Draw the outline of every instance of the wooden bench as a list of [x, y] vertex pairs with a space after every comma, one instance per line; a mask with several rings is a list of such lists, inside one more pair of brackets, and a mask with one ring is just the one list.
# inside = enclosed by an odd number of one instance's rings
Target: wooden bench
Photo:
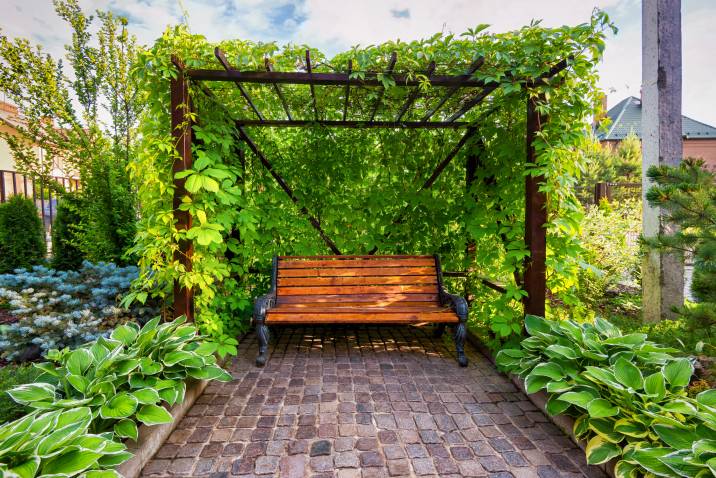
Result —
[[438, 256], [274, 256], [271, 291], [255, 300], [253, 317], [259, 341], [259, 354], [256, 360], [257, 366], [263, 366], [268, 359], [269, 325], [294, 324], [406, 324], [437, 323], [436, 334], [441, 336], [446, 324], [453, 324], [458, 363], [462, 366], [468, 365], [464, 350], [468, 310], [465, 298], [447, 293], [443, 288], [440, 263]]

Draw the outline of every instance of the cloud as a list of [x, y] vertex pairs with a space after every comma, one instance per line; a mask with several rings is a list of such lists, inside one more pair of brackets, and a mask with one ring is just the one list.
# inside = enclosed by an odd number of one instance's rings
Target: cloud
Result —
[[[166, 27], [183, 21], [183, 12], [179, 4], [185, 5], [191, 32], [203, 34], [212, 41], [233, 38], [308, 44], [330, 56], [358, 44], [367, 45], [396, 39], [409, 40], [428, 37], [439, 31], [459, 33], [480, 23], [491, 24], [490, 31], [497, 32], [516, 29], [535, 19], [543, 19], [544, 26], [557, 26], [587, 22], [594, 7], [605, 9], [620, 28], [619, 34], [607, 40], [604, 62], [599, 66], [601, 87], [609, 91], [609, 104], [614, 104], [628, 95], [639, 96], [641, 81], [641, 2], [637, 0], [503, 0], [497, 9], [495, 0], [369, 0], [352, 1], [330, 0], [181, 0], [93, 0], [79, 0], [84, 10], [109, 9], [128, 18], [131, 30], [142, 43], [152, 43]], [[716, 10], [712, 0], [683, 0], [684, 78], [684, 113], [716, 126], [716, 83], [711, 80], [716, 67], [716, 56], [711, 54], [710, 46], [716, 44]], [[51, 0], [3, 0], [3, 14], [0, 24], [4, 35], [28, 37], [41, 42], [55, 55], [63, 55], [63, 44], [70, 40], [70, 30], [55, 16]]]

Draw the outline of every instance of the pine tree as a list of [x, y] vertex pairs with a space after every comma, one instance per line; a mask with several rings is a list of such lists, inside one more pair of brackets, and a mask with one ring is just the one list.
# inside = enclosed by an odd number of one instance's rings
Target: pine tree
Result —
[[692, 326], [700, 329], [710, 335], [710, 328], [716, 325], [716, 174], [706, 169], [702, 160], [686, 159], [678, 167], [654, 166], [649, 169], [646, 175], [657, 184], [648, 191], [646, 198], [651, 205], [661, 207], [664, 211], [668, 222], [676, 225], [679, 229], [667, 234], [661, 234], [653, 240], [646, 240], [648, 246], [662, 249], [676, 251], [693, 255], [694, 267], [691, 291], [697, 302], [693, 307], [685, 307], [681, 312], [688, 318], [693, 320]]

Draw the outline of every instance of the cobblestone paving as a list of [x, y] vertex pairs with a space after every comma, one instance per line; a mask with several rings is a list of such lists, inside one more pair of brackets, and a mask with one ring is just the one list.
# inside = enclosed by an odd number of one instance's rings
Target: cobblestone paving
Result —
[[519, 478], [534, 477], [603, 477], [602, 472], [585, 464], [583, 453], [475, 349], [466, 345], [469, 367], [460, 369], [454, 358], [454, 349], [447, 333], [443, 339], [433, 338], [430, 327], [331, 327], [287, 327], [275, 329], [269, 362], [262, 370], [252, 365], [258, 347], [253, 334], [244, 339], [239, 349], [239, 356], [229, 366], [236, 380], [226, 384], [210, 384], [143, 472], [143, 476], [204, 476], [213, 477], [254, 476], [354, 478], [420, 476]]

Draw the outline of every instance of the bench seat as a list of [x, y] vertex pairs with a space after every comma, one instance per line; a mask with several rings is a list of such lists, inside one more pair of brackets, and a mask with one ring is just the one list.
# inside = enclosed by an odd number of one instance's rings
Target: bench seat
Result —
[[463, 349], [468, 306], [462, 297], [449, 294], [443, 289], [439, 259], [435, 256], [284, 256], [274, 258], [271, 291], [255, 301], [254, 318], [259, 339], [259, 356], [256, 364], [260, 366], [266, 363], [269, 337], [268, 325], [311, 324], [413, 324], [436, 323], [440, 334], [446, 324], [454, 324], [458, 363], [467, 365]]

